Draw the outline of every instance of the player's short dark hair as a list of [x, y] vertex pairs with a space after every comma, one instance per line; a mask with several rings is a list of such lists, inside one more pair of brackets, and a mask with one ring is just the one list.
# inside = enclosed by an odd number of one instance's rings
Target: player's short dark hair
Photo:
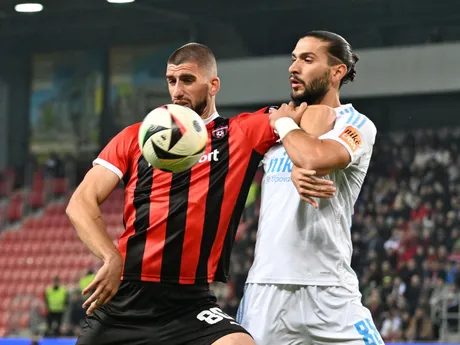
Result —
[[349, 81], [353, 82], [356, 75], [356, 71], [355, 66], [359, 59], [359, 57], [357, 54], [353, 53], [351, 45], [341, 36], [335, 33], [327, 31], [317, 30], [319, 31], [312, 31], [306, 34], [305, 37], [313, 37], [328, 43], [328, 52], [331, 57], [329, 63], [331, 65], [336, 65], [338, 60], [346, 65], [347, 69], [347, 74], [343, 77], [341, 81], [340, 86], [349, 82]]
[[210, 48], [205, 45], [198, 43], [189, 43], [175, 50], [171, 55], [168, 60], [168, 64], [178, 65], [189, 62], [195, 62], [199, 67], [203, 67], [206, 69], [211, 69], [216, 66], [216, 60], [214, 54]]

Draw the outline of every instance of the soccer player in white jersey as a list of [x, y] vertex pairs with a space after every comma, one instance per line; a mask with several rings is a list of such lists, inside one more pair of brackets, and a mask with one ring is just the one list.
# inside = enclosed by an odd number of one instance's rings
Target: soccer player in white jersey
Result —
[[[376, 135], [376, 128], [370, 119], [360, 113], [350, 104], [340, 104], [339, 87], [354, 79], [357, 57], [346, 40], [337, 34], [315, 30], [299, 40], [292, 54], [292, 63], [289, 69], [293, 101], [270, 114], [271, 125], [278, 131], [282, 143], [272, 148], [263, 159], [265, 174], [262, 186], [262, 200], [254, 263], [249, 273], [244, 295], [236, 318], [251, 334], [258, 345], [306, 345], [345, 344], [349, 345], [384, 344], [376, 328], [369, 310], [362, 305], [357, 276], [351, 267], [352, 244], [350, 231], [354, 206], [367, 172]], [[328, 179], [335, 186], [328, 198], [314, 199], [315, 178]], [[329, 119], [321, 111], [309, 114], [307, 105], [316, 104], [330, 107], [335, 118], [328, 130], [320, 130]], [[324, 134], [318, 137], [313, 135], [319, 131]], [[301, 116], [301, 129], [297, 124]]]

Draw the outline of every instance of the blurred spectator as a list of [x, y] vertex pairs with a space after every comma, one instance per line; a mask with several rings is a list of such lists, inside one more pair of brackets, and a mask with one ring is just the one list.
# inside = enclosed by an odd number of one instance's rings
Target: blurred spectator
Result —
[[[87, 273], [82, 277], [80, 278], [79, 282], [79, 286], [80, 292], [84, 292], [83, 291], [93, 280], [95, 276], [94, 270], [93, 269], [89, 269]], [[89, 297], [90, 295], [89, 293], [85, 295], [83, 299], [85, 299]]]
[[413, 315], [418, 304], [421, 294], [422, 290], [421, 289], [421, 283], [419, 275], [415, 274], [411, 277], [410, 283], [405, 292], [405, 298], [406, 298], [410, 315]]
[[60, 284], [60, 280], [59, 277], [54, 277], [53, 281], [53, 285], [49, 286], [46, 290], [45, 300], [47, 312], [47, 323], [48, 325], [47, 334], [53, 336], [60, 335], [60, 330], [63, 317], [65, 311], [68, 303], [68, 295], [67, 288]]
[[432, 340], [433, 336], [432, 323], [429, 317], [426, 313], [422, 306], [416, 309], [415, 315], [410, 319], [409, 326], [406, 333], [406, 339], [409, 341], [425, 341]]
[[80, 333], [84, 323], [86, 315], [86, 311], [82, 306], [84, 299], [81, 294], [80, 289], [74, 289], [70, 294], [69, 302], [68, 307], [64, 316], [64, 321], [61, 330], [62, 335], [73, 336], [78, 336]]
[[401, 340], [402, 334], [402, 321], [398, 314], [394, 309], [390, 309], [387, 316], [383, 322], [382, 327], [380, 332], [383, 339], [386, 342], [398, 341]]
[[59, 157], [55, 152], [51, 152], [44, 166], [46, 175], [48, 177], [57, 177], [61, 175], [60, 173], [62, 169], [61, 165], [62, 167], [61, 161]]

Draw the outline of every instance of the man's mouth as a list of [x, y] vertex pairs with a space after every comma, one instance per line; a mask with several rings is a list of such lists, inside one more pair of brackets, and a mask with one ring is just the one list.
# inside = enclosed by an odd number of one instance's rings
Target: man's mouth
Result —
[[185, 106], [189, 105], [190, 103], [188, 101], [184, 100], [174, 100], [173, 103], [178, 105]]
[[295, 78], [291, 77], [290, 80], [290, 81], [292, 88], [298, 88], [302, 86], [302, 83]]

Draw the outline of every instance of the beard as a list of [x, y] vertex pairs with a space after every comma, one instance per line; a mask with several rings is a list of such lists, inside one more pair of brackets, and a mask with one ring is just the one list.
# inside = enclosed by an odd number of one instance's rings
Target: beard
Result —
[[318, 104], [320, 103], [329, 90], [330, 86], [329, 81], [330, 76], [330, 72], [326, 71], [323, 75], [317, 78], [312, 80], [308, 85], [303, 81], [299, 79], [294, 75], [291, 76], [304, 86], [304, 91], [301, 93], [297, 93], [291, 92], [291, 98], [297, 107], [302, 103], [305, 102], [309, 105]]
[[208, 102], [207, 97], [204, 97], [204, 98], [197, 100], [196, 104], [191, 106], [191, 109], [195, 111], [200, 117], [202, 116], [205, 110], [208, 105]]
[[187, 97], [183, 98], [178, 98], [172, 99], [172, 102], [181, 105], [181, 102], [185, 102], [188, 104], [182, 104], [182, 105], [191, 109], [194, 111], [201, 117], [206, 109], [208, 105], [208, 100], [207, 95], [206, 93], [203, 97], [196, 100], [195, 105], [191, 100], [191, 99]]

